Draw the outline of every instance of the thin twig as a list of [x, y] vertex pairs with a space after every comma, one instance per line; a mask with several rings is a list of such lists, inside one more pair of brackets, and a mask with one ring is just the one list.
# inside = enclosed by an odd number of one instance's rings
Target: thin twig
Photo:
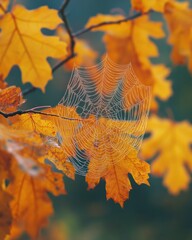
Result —
[[67, 58], [66, 58], [57, 64], [52, 68], [52, 72], [54, 72], [64, 64], [77, 55], [74, 52], [75, 44], [75, 40], [73, 36], [72, 31], [69, 24], [65, 11], [65, 10], [67, 7], [70, 1], [71, 0], [65, 0], [61, 7], [59, 11], [59, 13], [62, 19], [69, 37], [70, 41], [70, 53]]
[[35, 91], [36, 90], [38, 89], [36, 87], [32, 87], [27, 89], [26, 89], [23, 91], [22, 92], [23, 96], [25, 96]]
[[143, 13], [139, 12], [139, 13], [134, 14], [136, 15], [129, 16], [125, 18], [115, 21], [110, 21], [102, 22], [98, 24], [92, 25], [88, 27], [78, 31], [72, 35], [74, 36], [72, 37], [77, 37], [83, 34], [91, 31], [92, 30], [102, 26], [108, 25], [121, 24], [121, 23], [136, 19], [137, 18], [147, 13]]
[[59, 68], [71, 59], [75, 57], [76, 55], [74, 52], [71, 54], [66, 58], [57, 64], [52, 68], [52, 71], [53, 73]]
[[[70, 55], [69, 55], [63, 60], [56, 64], [52, 69], [52, 73], [53, 73], [59, 68], [71, 59], [75, 57], [77, 55], [74, 52], [75, 44], [75, 40], [72, 33], [67, 17], [65, 13], [65, 9], [66, 9], [70, 1], [71, 0], [65, 0], [61, 7], [59, 11], [59, 13], [65, 25], [66, 30], [69, 36], [70, 42]], [[23, 95], [25, 96], [33, 92], [37, 89], [36, 87], [32, 87], [23, 91]]]
[[[70, 1], [71, 0], [65, 0], [61, 7], [59, 11], [59, 13], [65, 25], [65, 27], [70, 39], [70, 55], [63, 60], [56, 64], [52, 69], [52, 73], [53, 73], [63, 65], [76, 56], [76, 53], [74, 52], [75, 44], [75, 38], [88, 32], [89, 32], [94, 29], [98, 28], [102, 26], [108, 25], [121, 24], [121, 23], [133, 20], [147, 13], [140, 13], [140, 12], [135, 14], [116, 21], [108, 21], [99, 23], [80, 30], [75, 33], [72, 33], [67, 17], [65, 13], [65, 10], [68, 5]], [[24, 97], [25, 96], [32, 92], [36, 90], [38, 88], [33, 87], [32, 88], [24, 90], [23, 93]]]
[[0, 111], [0, 115], [1, 115], [6, 118], [13, 117], [13, 116], [27, 114], [27, 113], [38, 114], [51, 117], [55, 117], [67, 120], [80, 121], [86, 121], [86, 119], [82, 119], [70, 118], [62, 116], [55, 114], [49, 113], [38, 111], [32, 110], [34, 109], [30, 109], [28, 110], [18, 110], [14, 112], [7, 113]]
[[70, 39], [70, 55], [73, 55], [74, 54], [75, 40], [73, 36], [72, 31], [69, 24], [67, 17], [65, 13], [65, 10], [68, 5], [70, 1], [71, 0], [65, 0], [61, 7], [59, 11], [59, 13], [65, 25], [65, 27]]

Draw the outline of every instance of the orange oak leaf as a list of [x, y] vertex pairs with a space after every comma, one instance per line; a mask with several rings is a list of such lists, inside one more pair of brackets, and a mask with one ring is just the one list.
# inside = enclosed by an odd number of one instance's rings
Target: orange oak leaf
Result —
[[138, 11], [147, 12], [150, 10], [153, 10], [159, 12], [164, 12], [164, 7], [166, 3], [171, 1], [173, 0], [160, 0], [162, 1], [156, 0], [131, 0], [131, 4], [133, 9]]
[[[117, 63], [124, 64], [131, 62], [134, 71], [136, 75], [141, 82], [146, 85], [151, 85], [154, 97], [153, 101], [152, 108], [156, 109], [157, 107], [155, 100], [156, 97], [162, 100], [166, 100], [170, 97], [172, 93], [171, 86], [170, 82], [166, 81], [166, 77], [169, 75], [170, 71], [166, 66], [162, 65], [153, 65], [150, 60], [151, 57], [157, 57], [159, 54], [158, 50], [155, 44], [151, 41], [150, 37], [159, 39], [163, 37], [164, 33], [162, 29], [161, 23], [157, 22], [153, 22], [149, 20], [148, 16], [143, 16], [139, 18], [129, 22], [125, 22], [118, 25], [114, 25], [98, 27], [94, 31], [100, 30], [105, 32], [103, 39], [108, 53], [111, 59]], [[122, 16], [104, 15], [100, 14], [90, 19], [86, 26], [89, 26], [93, 24], [97, 24], [102, 21], [114, 21], [123, 18]], [[158, 90], [164, 86], [164, 91]]]
[[[112, 60], [116, 60], [117, 63], [126, 64], [130, 62], [133, 64], [134, 58], [136, 54], [139, 62], [140, 61], [143, 63], [149, 63], [149, 57], [157, 57], [159, 54], [157, 46], [150, 40], [150, 37], [160, 39], [164, 37], [164, 33], [162, 29], [162, 23], [150, 21], [148, 16], [142, 16], [132, 21], [125, 22], [118, 24], [103, 26], [94, 29], [91, 31], [102, 31], [106, 33], [104, 38], [104, 42], [106, 42], [106, 36], [113, 37], [126, 41], [127, 45], [129, 45], [125, 48], [126, 52], [129, 48], [130, 55], [127, 54], [121, 55], [121, 61], [120, 58], [120, 53], [122, 53], [122, 45], [120, 41], [119, 49], [121, 52], [115, 56], [115, 52], [109, 52], [110, 56], [111, 56]], [[100, 14], [90, 18], [86, 26], [87, 28], [91, 25], [98, 24], [104, 21], [116, 21], [124, 18], [123, 16], [117, 15], [102, 15]], [[111, 44], [113, 46], [113, 40]], [[146, 46], [149, 48], [146, 50]]]
[[[149, 164], [137, 158], [137, 152], [136, 148], [131, 147], [134, 137], [132, 136], [142, 135], [145, 130], [140, 128], [140, 131], [136, 132], [127, 131], [131, 125], [137, 124], [130, 122], [124, 123], [124, 130], [122, 127], [122, 122], [108, 119], [101, 118], [97, 121], [92, 115], [88, 120], [76, 134], [76, 142], [79, 148], [85, 151], [89, 160], [88, 169], [86, 176], [86, 180], [88, 184], [88, 188], [91, 189], [95, 187], [99, 182], [102, 177], [106, 182], [106, 192], [107, 200], [111, 198], [116, 202], [118, 202], [123, 208], [123, 203], [129, 196], [129, 192], [131, 189], [131, 184], [128, 177], [129, 172], [132, 175], [136, 183], [140, 184], [144, 183], [148, 185]], [[121, 123], [121, 127], [118, 132], [118, 127]], [[94, 120], [96, 124], [92, 124]], [[130, 135], [129, 139], [126, 135]], [[107, 128], [109, 130], [106, 132], [105, 132]]]
[[56, 196], [66, 193], [62, 177], [62, 174], [53, 172], [49, 166], [42, 166], [44, 171], [41, 175], [33, 177], [20, 170], [14, 163], [12, 171], [14, 174], [14, 178], [10, 182], [8, 188], [8, 192], [13, 196], [13, 200], [11, 202], [11, 206], [13, 217], [13, 221], [10, 235], [11, 239], [17, 239], [25, 231], [31, 238], [35, 240], [37, 239], [41, 229], [48, 224], [48, 219], [53, 213], [53, 208], [50, 200], [48, 196], [48, 192]]
[[23, 83], [30, 82], [34, 86], [40, 88], [44, 91], [48, 81], [52, 79], [52, 71], [47, 59], [48, 57], [57, 58], [65, 57], [66, 53], [66, 43], [60, 41], [58, 37], [54, 36], [47, 36], [40, 31], [44, 28], [53, 30], [62, 22], [58, 15], [57, 11], [44, 6], [34, 10], [28, 10], [22, 6], [16, 5], [11, 12], [4, 15], [0, 20], [0, 27], [1, 31], [0, 40], [0, 72], [5, 79], [14, 65], [18, 65], [21, 71]]
[[192, 29], [192, 10], [187, 2], [181, 3], [174, 2], [170, 2], [165, 5], [165, 13], [164, 15], [168, 24], [168, 25], [170, 32], [169, 38], [169, 42], [173, 47], [171, 55], [172, 60], [177, 64], [182, 64], [187, 63], [189, 69], [192, 73], [192, 39], [191, 35]]
[[[69, 61], [65, 64], [65, 68], [69, 69], [67, 70], [72, 70], [74, 66], [74, 64], [80, 66], [91, 66], [94, 64], [98, 54], [97, 53], [97, 52], [92, 49], [86, 40], [76, 38], [75, 41], [75, 47], [74, 51], [77, 55], [75, 58]], [[70, 53], [70, 40], [68, 35], [62, 27], [59, 27], [57, 30], [58, 34], [61, 39], [62, 40], [68, 44], [67, 50], [69, 55]]]
[[[129, 197], [129, 193], [132, 188], [128, 175], [131, 174], [135, 181], [138, 185], [143, 184], [149, 185], [148, 179], [149, 177], [150, 168], [149, 164], [142, 160], [138, 159], [136, 150], [132, 149], [124, 156], [120, 156], [112, 150], [108, 153], [110, 155], [110, 159], [108, 163], [108, 167], [104, 170], [102, 172], [100, 176], [94, 177], [92, 171], [95, 169], [91, 169], [94, 159], [90, 159], [90, 163], [88, 172], [86, 176], [86, 180], [89, 189], [93, 189], [99, 183], [101, 178], [105, 179], [106, 184], [105, 189], [106, 187], [106, 195], [107, 199], [113, 199], [115, 203], [119, 203], [122, 208], [124, 203]], [[116, 157], [121, 157], [117, 163], [116, 161]], [[98, 158], [100, 153], [98, 148]]]
[[156, 157], [152, 164], [152, 173], [155, 175], [164, 177], [164, 184], [168, 189], [170, 193], [174, 194], [178, 194], [181, 190], [185, 190], [188, 186], [190, 181], [190, 176], [186, 166], [188, 166], [191, 171], [192, 169], [192, 152], [190, 148], [190, 144], [192, 144], [192, 127], [189, 122], [185, 121], [176, 123], [168, 119], [161, 119], [156, 116], [152, 116], [148, 122], [147, 132], [151, 133], [150, 137], [144, 141], [142, 148], [142, 156], [146, 159]]
[[14, 111], [19, 106], [25, 102], [22, 97], [22, 93], [20, 88], [18, 87], [12, 86], [7, 88], [6, 88], [2, 90], [0, 88], [0, 111], [7, 112]]

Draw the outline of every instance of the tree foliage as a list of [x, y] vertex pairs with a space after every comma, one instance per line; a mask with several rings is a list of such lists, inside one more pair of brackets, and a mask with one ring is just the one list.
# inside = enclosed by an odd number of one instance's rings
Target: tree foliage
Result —
[[[187, 2], [181, 3], [174, 0], [131, 0], [132, 15], [127, 16], [119, 15], [99, 14], [90, 18], [84, 28], [76, 33], [72, 33], [65, 11], [70, 0], [65, 0], [59, 11], [43, 6], [33, 10], [29, 10], [24, 6], [13, 4], [7, 0], [0, 0], [0, 239], [18, 239], [23, 233], [27, 233], [31, 239], [37, 239], [42, 228], [47, 226], [49, 218], [53, 213], [53, 208], [49, 193], [55, 196], [66, 194], [63, 175], [75, 180], [75, 167], [69, 159], [75, 156], [74, 136], [79, 148], [84, 151], [89, 159], [88, 171], [85, 177], [89, 189], [93, 189], [101, 180], [105, 181], [106, 199], [112, 199], [123, 207], [124, 202], [129, 198], [129, 193], [132, 188], [128, 174], [130, 174], [138, 185], [143, 184], [149, 185], [150, 164], [144, 160], [152, 160], [151, 173], [157, 176], [162, 176], [164, 184], [172, 194], [177, 194], [182, 190], [187, 189], [190, 181], [190, 172], [192, 168], [192, 126], [187, 120], [178, 123], [172, 119], [158, 117], [159, 102], [168, 100], [173, 93], [172, 84], [173, 79], [168, 80], [171, 70], [162, 63], [156, 64], [152, 63], [151, 58], [158, 58], [159, 51], [154, 39], [165, 39], [172, 48], [171, 58], [174, 64], [186, 64], [190, 72], [192, 72], [192, 20], [192, 10]], [[27, 95], [32, 94], [38, 88], [44, 91], [47, 84], [53, 77], [53, 72], [64, 65], [65, 70], [72, 71], [74, 63], [83, 66], [91, 66], [95, 63], [99, 53], [91, 47], [87, 41], [80, 38], [83, 34], [91, 31], [103, 33], [102, 41], [110, 58], [117, 64], [127, 64], [131, 62], [136, 75], [143, 84], [152, 88], [152, 99], [151, 110], [152, 114], [149, 119], [147, 130], [151, 135], [145, 139], [139, 157], [137, 152], [126, 140], [121, 139], [121, 144], [129, 150], [124, 156], [116, 152], [108, 145], [110, 137], [116, 145], [116, 129], [118, 121], [99, 119], [101, 124], [96, 125], [94, 117], [82, 118], [74, 107], [61, 105], [39, 111], [34, 109], [21, 110], [21, 106], [27, 99]], [[103, 149], [98, 147], [96, 152], [94, 147], [97, 141], [94, 135], [90, 134], [85, 141], [82, 137], [89, 127], [92, 132], [96, 127], [98, 134], [102, 135], [105, 129], [111, 129], [111, 135], [107, 135], [101, 139], [108, 150], [108, 163], [107, 168], [102, 168], [102, 164], [98, 164], [98, 160], [105, 154]], [[32, 87], [23, 91], [18, 86], [8, 86], [6, 81], [11, 70], [15, 65], [20, 69], [22, 83], [30, 82]], [[162, 26], [162, 22], [152, 21], [150, 17], [151, 12], [160, 13], [165, 20], [168, 31], [167, 35]], [[97, 91], [105, 95], [109, 94], [109, 89], [101, 87], [99, 82], [95, 82]], [[104, 83], [114, 89], [116, 79], [108, 81]], [[78, 133], [73, 131], [80, 121], [84, 125]], [[44, 34], [41, 29], [55, 30], [53, 35]], [[49, 57], [57, 59], [56, 65], [52, 66], [48, 61]], [[92, 176], [93, 169], [97, 169], [99, 174]]]

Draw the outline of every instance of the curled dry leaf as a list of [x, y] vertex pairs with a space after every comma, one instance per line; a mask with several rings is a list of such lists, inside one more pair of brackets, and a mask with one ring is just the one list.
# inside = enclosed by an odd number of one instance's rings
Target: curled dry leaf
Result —
[[0, 111], [7, 112], [13, 111], [16, 110], [18, 106], [19, 106], [25, 102], [22, 96], [22, 93], [20, 88], [18, 87], [12, 86], [1, 90], [0, 88]]

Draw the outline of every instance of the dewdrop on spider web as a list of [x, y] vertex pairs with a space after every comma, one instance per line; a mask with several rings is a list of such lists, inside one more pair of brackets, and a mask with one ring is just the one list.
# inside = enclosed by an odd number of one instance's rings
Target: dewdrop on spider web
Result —
[[58, 114], [60, 117], [57, 123], [60, 144], [69, 160], [73, 165], [77, 173], [84, 176], [88, 172], [93, 178], [101, 176], [106, 173], [108, 168], [113, 164], [117, 163], [127, 156], [133, 150], [138, 153], [144, 135], [148, 117], [151, 94], [150, 87], [142, 84], [138, 79], [135, 74], [131, 64], [121, 65], [114, 62], [106, 55], [101, 62], [94, 66], [90, 67], [80, 67], [75, 65], [64, 96], [59, 103]]

